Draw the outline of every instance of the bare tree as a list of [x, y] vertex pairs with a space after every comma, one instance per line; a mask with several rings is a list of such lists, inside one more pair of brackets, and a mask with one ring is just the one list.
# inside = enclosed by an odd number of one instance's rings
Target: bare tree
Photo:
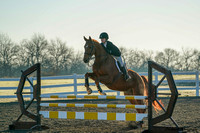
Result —
[[127, 67], [132, 69], [136, 69], [137, 70], [141, 68], [142, 64], [144, 64], [143, 61], [143, 55], [142, 51], [140, 51], [136, 49], [135, 50], [131, 50], [129, 51], [128, 58]]
[[194, 60], [195, 55], [194, 57], [194, 55], [198, 53], [198, 51], [194, 49], [184, 48], [182, 48], [182, 58], [183, 70], [188, 71], [188, 70], [192, 70], [192, 67], [193, 63], [192, 63]]
[[17, 56], [17, 54], [19, 50], [19, 46], [13, 43], [11, 39], [10, 39], [8, 35], [2, 34], [0, 34], [0, 62], [2, 63], [1, 66], [2, 71], [1, 75], [4, 76], [11, 76], [12, 71], [11, 73], [12, 67], [14, 67], [16, 65], [16, 61], [15, 63]]
[[82, 74], [86, 73], [88, 70], [87, 66], [86, 65], [83, 61], [82, 58], [83, 60], [83, 53], [81, 52], [77, 52], [74, 56], [72, 60], [71, 69], [71, 73], [75, 73]]
[[155, 57], [155, 61], [160, 64], [166, 66], [168, 68], [175, 69], [178, 61], [179, 61], [179, 54], [176, 50], [169, 48], [165, 48], [163, 52], [158, 52], [156, 56]]
[[48, 42], [47, 41], [43, 35], [39, 34], [34, 34], [30, 40], [28, 40], [26, 39], [21, 42], [21, 46], [23, 47], [24, 52], [23, 52], [25, 57], [27, 57], [26, 62], [27, 60], [28, 65], [30, 66], [36, 63], [43, 62], [45, 58], [47, 51]]
[[155, 59], [154, 58], [153, 54], [154, 55], [153, 51], [149, 50], [145, 51], [147, 50], [143, 50], [142, 52], [141, 50], [141, 57], [142, 63], [140, 68], [141, 72], [142, 70], [143, 72], [148, 70], [148, 61]]
[[192, 59], [191, 60], [191, 69], [194, 70], [200, 70], [200, 51], [196, 50], [194, 50], [194, 55]]
[[126, 61], [127, 59], [128, 61], [129, 50], [128, 49], [124, 47], [120, 47], [119, 50], [120, 48], [122, 58]]
[[26, 49], [26, 48], [21, 45], [20, 44], [20, 48], [19, 51], [17, 55], [17, 63], [19, 67], [29, 67], [30, 65], [30, 64], [29, 61], [30, 63], [29, 58], [26, 52], [25, 53]]
[[[78, 52], [74, 53], [74, 49], [68, 47], [65, 42], [57, 38], [48, 42], [44, 35], [39, 34], [35, 34], [29, 39], [25, 39], [21, 41], [20, 45], [15, 44], [9, 37], [9, 36], [4, 34], [0, 34], [0, 76], [15, 76], [19, 74], [19, 70], [29, 67], [38, 62], [42, 64], [43, 69], [42, 74], [48, 75], [63, 74], [68, 74], [77, 73], [81, 74], [91, 69], [82, 61], [83, 56], [83, 52]], [[128, 68], [132, 69], [136, 71], [147, 71], [148, 65], [148, 60], [154, 60], [158, 63], [167, 67], [173, 70], [187, 71], [200, 70], [200, 51], [196, 49], [188, 48], [182, 48], [182, 51], [180, 52], [170, 48], [165, 49], [156, 53], [152, 51], [133, 49], [128, 49], [124, 47], [120, 47], [120, 49], [122, 56], [125, 60]]]
[[48, 51], [50, 60], [51, 61], [50, 64], [52, 67], [54, 71], [59, 72], [59, 71], [64, 69], [67, 70], [70, 68], [68, 67], [71, 62], [73, 55], [74, 54], [73, 49], [66, 46], [66, 43], [57, 38], [58, 39], [52, 40], [51, 41], [48, 47]]

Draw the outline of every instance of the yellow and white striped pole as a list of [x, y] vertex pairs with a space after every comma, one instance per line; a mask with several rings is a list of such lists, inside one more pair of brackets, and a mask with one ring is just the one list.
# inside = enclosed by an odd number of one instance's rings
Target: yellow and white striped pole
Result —
[[77, 98], [86, 99], [121, 99], [134, 100], [134, 99], [138, 100], [142, 100], [147, 98], [147, 96], [135, 96], [131, 95], [127, 96], [115, 96], [109, 95], [111, 96], [107, 95], [49, 95], [45, 94], [40, 96], [42, 98], [64, 98], [79, 99]]
[[140, 109], [145, 109], [148, 107], [145, 105], [140, 105], [124, 104], [81, 104], [65, 103], [41, 103], [40, 106], [45, 107], [80, 107], [95, 108], [125, 108]]
[[78, 119], [95, 120], [109, 120], [126, 121], [142, 121], [144, 117], [147, 117], [147, 114], [139, 113], [117, 113], [101, 112], [74, 112], [58, 111], [40, 111], [40, 114], [44, 116], [44, 118], [48, 118], [65, 119]]

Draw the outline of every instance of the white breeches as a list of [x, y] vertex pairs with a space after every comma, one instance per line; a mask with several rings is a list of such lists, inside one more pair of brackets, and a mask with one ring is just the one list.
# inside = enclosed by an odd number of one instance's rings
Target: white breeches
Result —
[[122, 62], [122, 57], [120, 56], [113, 56], [120, 64], [121, 67], [125, 66], [124, 65], [123, 60]]

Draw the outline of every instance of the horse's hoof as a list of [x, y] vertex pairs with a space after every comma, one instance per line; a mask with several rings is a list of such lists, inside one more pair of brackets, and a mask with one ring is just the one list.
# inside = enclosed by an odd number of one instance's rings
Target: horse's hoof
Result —
[[97, 92], [101, 95], [106, 95], [106, 93], [105, 92], [101, 92], [99, 91]]
[[92, 93], [92, 89], [90, 88], [88, 88], [87, 91], [88, 95]]

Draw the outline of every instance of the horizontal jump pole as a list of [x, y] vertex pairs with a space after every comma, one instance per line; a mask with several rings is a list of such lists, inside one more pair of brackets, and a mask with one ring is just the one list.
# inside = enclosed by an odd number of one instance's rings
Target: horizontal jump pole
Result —
[[125, 108], [140, 109], [145, 109], [148, 107], [145, 105], [140, 105], [124, 104], [81, 104], [65, 103], [41, 103], [40, 106], [45, 107], [80, 107], [95, 108], [102, 108], [100, 107], [105, 108]]
[[41, 111], [39, 112], [44, 118], [48, 118], [63, 119], [78, 119], [95, 120], [109, 120], [126, 121], [142, 121], [144, 117], [147, 117], [147, 114], [139, 113], [117, 113], [101, 112], [74, 112], [58, 111]]
[[142, 100], [147, 98], [147, 96], [132, 96], [134, 95], [126, 96], [115, 96], [109, 95], [111, 96], [107, 95], [42, 95], [39, 97], [44, 98], [69, 98], [76, 99], [80, 98], [85, 99], [123, 99], [132, 100], [136, 99], [138, 100]]

